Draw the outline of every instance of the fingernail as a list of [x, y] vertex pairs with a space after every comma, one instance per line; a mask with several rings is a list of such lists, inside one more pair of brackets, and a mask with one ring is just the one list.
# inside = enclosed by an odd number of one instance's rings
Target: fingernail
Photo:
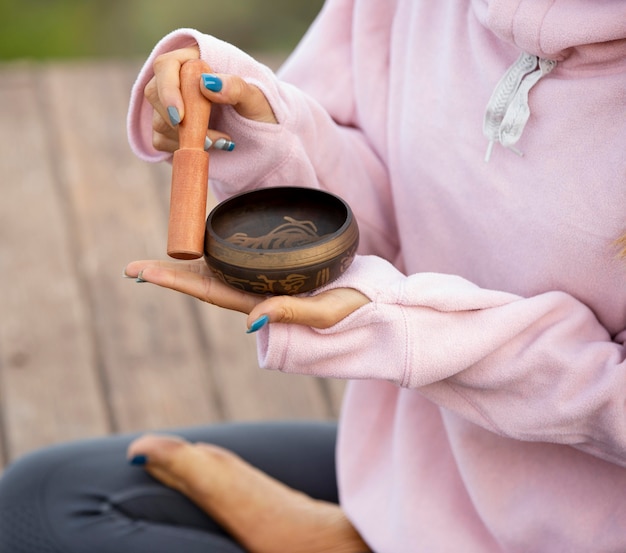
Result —
[[126, 272], [125, 268], [124, 268], [122, 276], [124, 277], [122, 278], [130, 279], [134, 277], [129, 276]]
[[256, 332], [259, 330], [269, 322], [269, 316], [267, 315], [263, 315], [260, 317], [252, 323], [246, 332], [248, 334]]
[[137, 283], [143, 283], [148, 282], [142, 278], [143, 272], [144, 271], [140, 271], [136, 279], [135, 279]]
[[181, 122], [180, 115], [178, 110], [175, 106], [171, 106], [167, 108], [167, 112], [172, 126], [176, 126]]
[[146, 465], [148, 461], [148, 457], [145, 455], [141, 454], [133, 456], [130, 460], [129, 458], [129, 464], [130, 464], [134, 466], [144, 466]]
[[216, 140], [213, 146], [216, 149], [228, 151], [232, 151], [235, 147], [235, 143], [229, 140], [227, 140], [223, 138], [218, 138], [220, 139]]
[[220, 78], [213, 74], [203, 74], [201, 75], [205, 88], [213, 92], [221, 92], [223, 84]]
[[205, 137], [204, 146], [204, 150], [209, 150], [213, 143], [211, 139], [207, 137]]

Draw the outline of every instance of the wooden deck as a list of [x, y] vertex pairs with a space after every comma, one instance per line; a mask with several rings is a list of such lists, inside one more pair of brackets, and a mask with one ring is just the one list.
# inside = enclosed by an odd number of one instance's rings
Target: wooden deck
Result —
[[336, 419], [343, 383], [258, 370], [253, 337], [246, 335], [244, 315], [222, 311], [173, 292], [122, 278], [123, 266], [132, 259], [165, 257], [170, 167], [144, 163], [132, 155], [126, 141], [125, 119], [130, 87], [140, 65], [133, 62], [77, 62], [48, 64], [18, 63], [0, 64], [0, 173], [2, 177], [0, 203], [0, 469], [22, 453], [56, 442], [120, 432], [162, 429], [220, 421], [290, 418]]

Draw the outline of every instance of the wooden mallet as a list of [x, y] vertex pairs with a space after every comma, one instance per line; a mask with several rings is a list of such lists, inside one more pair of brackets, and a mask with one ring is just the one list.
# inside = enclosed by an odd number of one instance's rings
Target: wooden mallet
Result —
[[179, 149], [174, 153], [173, 160], [167, 250], [167, 254], [173, 258], [183, 260], [197, 259], [203, 256], [207, 202], [209, 155], [204, 149], [205, 139], [212, 105], [202, 94], [200, 90], [201, 73], [211, 73], [210, 67], [201, 60], [190, 60], [183, 63], [180, 72], [180, 84], [185, 110], [183, 119], [179, 125]]

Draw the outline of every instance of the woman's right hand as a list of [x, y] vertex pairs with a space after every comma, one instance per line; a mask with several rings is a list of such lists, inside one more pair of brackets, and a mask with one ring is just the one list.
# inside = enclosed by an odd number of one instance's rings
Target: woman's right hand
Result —
[[140, 282], [147, 282], [186, 294], [216, 306], [248, 314], [247, 324], [251, 331], [257, 330], [255, 324], [278, 323], [300, 324], [322, 329], [329, 328], [370, 302], [369, 298], [354, 288], [337, 288], [326, 290], [311, 296], [266, 296], [248, 293], [226, 285], [207, 265], [203, 260], [181, 261], [141, 260], [129, 263], [124, 270], [124, 275]]
[[[159, 151], [174, 152], [178, 147], [178, 123], [185, 117], [185, 109], [180, 89], [180, 70], [183, 63], [200, 57], [199, 47], [193, 46], [172, 51], [158, 56], [153, 63], [154, 75], [144, 89], [145, 98], [153, 106], [153, 147]], [[203, 95], [215, 105], [231, 105], [241, 116], [254, 121], [277, 124], [276, 118], [268, 101], [259, 88], [248, 83], [240, 76], [227, 74], [211, 74], [212, 90], [208, 89], [202, 82], [197, 83]], [[214, 145], [220, 137], [231, 142], [235, 139], [223, 130], [207, 129], [207, 136]]]

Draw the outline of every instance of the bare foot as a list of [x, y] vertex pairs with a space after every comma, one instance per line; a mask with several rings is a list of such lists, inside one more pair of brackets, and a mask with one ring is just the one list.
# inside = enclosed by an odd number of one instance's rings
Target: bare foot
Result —
[[316, 500], [279, 482], [249, 464], [228, 450], [209, 444], [193, 444], [176, 437], [151, 435], [146, 435], [133, 442], [129, 449], [129, 457], [145, 455], [149, 460], [145, 468], [153, 476], [166, 485], [183, 493], [220, 524], [251, 553], [274, 553], [278, 550], [293, 553], [362, 553], [370, 550], [346, 517], [340, 507], [332, 503]]

